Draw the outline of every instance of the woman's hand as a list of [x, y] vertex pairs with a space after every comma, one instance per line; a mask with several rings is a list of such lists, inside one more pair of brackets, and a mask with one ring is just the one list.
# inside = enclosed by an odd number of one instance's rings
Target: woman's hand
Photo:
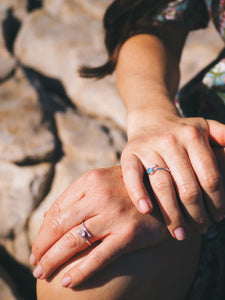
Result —
[[150, 215], [146, 216], [139, 213], [130, 200], [123, 182], [120, 167], [114, 167], [107, 169], [101, 169], [92, 171], [86, 174], [72, 184], [54, 203], [46, 214], [38, 236], [33, 245], [32, 251], [31, 262], [37, 265], [33, 275], [41, 279], [48, 278], [53, 272], [77, 253], [82, 251], [90, 246], [83, 237], [79, 236], [78, 232], [83, 229], [82, 222], [83, 220], [87, 230], [91, 233], [91, 237], [86, 236], [87, 240], [93, 245], [89, 254], [79, 263], [66, 273], [62, 281], [62, 285], [72, 287], [82, 282], [94, 273], [123, 254], [143, 248], [154, 245], [169, 237], [168, 231], [161, 221]]
[[141, 112], [135, 111], [128, 116], [128, 143], [123, 152], [121, 162], [124, 181], [128, 191], [129, 196], [137, 208], [142, 213], [149, 213], [153, 208], [151, 201], [143, 183], [143, 175], [146, 170], [156, 164], [160, 167], [167, 168], [171, 171], [161, 170], [157, 170], [148, 177], [155, 196], [166, 224], [172, 236], [180, 240], [185, 239], [185, 233], [186, 221], [192, 222], [203, 234], [207, 229], [209, 220], [209, 216], [219, 221], [223, 218], [225, 210], [225, 201], [224, 190], [221, 177], [214, 154], [209, 142], [213, 142], [221, 146], [225, 147], [225, 126], [215, 121], [207, 121], [201, 118], [181, 118], [174, 114], [168, 114], [164, 111], [157, 115], [157, 112], [153, 113], [146, 110]]

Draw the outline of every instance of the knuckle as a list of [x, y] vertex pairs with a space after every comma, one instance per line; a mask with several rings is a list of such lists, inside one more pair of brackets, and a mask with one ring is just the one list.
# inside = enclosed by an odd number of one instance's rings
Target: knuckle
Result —
[[214, 192], [218, 190], [219, 190], [220, 186], [220, 178], [218, 174], [213, 174], [208, 172], [206, 173], [202, 176], [202, 185], [203, 185], [205, 189], [209, 190], [210, 192]]
[[154, 190], [157, 192], [162, 193], [160, 192], [165, 192], [166, 190], [171, 189], [171, 186], [169, 181], [163, 180], [157, 180], [154, 184]]
[[90, 171], [86, 174], [87, 180], [87, 181], [91, 183], [96, 182], [97, 182], [101, 181], [104, 176], [104, 169], [95, 169]]
[[96, 253], [92, 254], [92, 260], [93, 264], [97, 266], [101, 266], [104, 262], [104, 260], [103, 256], [99, 253]]
[[189, 125], [187, 125], [184, 130], [184, 135], [190, 140], [199, 140], [200, 138], [200, 130], [196, 127]]
[[191, 205], [196, 203], [199, 197], [201, 197], [201, 194], [199, 189], [195, 186], [188, 184], [181, 184], [183, 185], [179, 186], [179, 192], [181, 200], [186, 204]]
[[49, 222], [48, 227], [49, 231], [56, 235], [59, 235], [62, 231], [61, 225], [59, 219], [56, 217], [52, 218]]
[[80, 280], [78, 281], [82, 281], [81, 282], [87, 279], [87, 275], [85, 275], [84, 271], [80, 268], [82, 267], [78, 267], [77, 269], [77, 273], [80, 275], [78, 276]]
[[55, 259], [53, 259], [51, 255], [47, 253], [46, 253], [42, 259], [41, 260], [41, 264], [43, 268], [44, 268], [46, 273], [53, 269], [55, 264]]
[[50, 212], [54, 215], [55, 214], [59, 214], [61, 212], [62, 208], [61, 207], [61, 203], [59, 201], [55, 201], [52, 206], [50, 211], [52, 211]]
[[75, 248], [77, 245], [77, 237], [71, 232], [69, 232], [65, 235], [64, 240], [65, 244], [70, 248]]
[[163, 136], [162, 137], [162, 142], [164, 147], [168, 147], [175, 146], [177, 143], [176, 137], [173, 134], [169, 133], [170, 134], [167, 134]]

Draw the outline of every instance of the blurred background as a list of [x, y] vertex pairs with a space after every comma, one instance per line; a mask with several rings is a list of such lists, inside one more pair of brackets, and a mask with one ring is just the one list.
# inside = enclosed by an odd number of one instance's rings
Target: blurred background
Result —
[[[102, 27], [102, 18], [106, 8], [113, 0], [0, 0], [0, 170], [0, 300], [35, 300], [35, 281], [32, 276], [29, 261], [31, 245], [36, 236], [44, 213], [61, 192], [77, 178], [90, 169], [115, 165], [119, 160], [120, 154], [126, 142], [126, 117], [125, 110], [116, 90], [113, 76], [109, 76], [101, 81], [80, 79], [77, 73], [78, 66], [85, 64], [96, 66], [104, 62], [106, 55], [103, 42], [104, 34]], [[223, 43], [211, 23], [206, 30], [198, 30], [189, 35], [181, 62], [181, 87], [185, 83], [216, 57], [223, 47]]]

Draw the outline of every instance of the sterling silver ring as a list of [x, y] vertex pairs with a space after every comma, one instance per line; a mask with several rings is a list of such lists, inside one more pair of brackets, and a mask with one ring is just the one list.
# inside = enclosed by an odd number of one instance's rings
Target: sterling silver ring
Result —
[[93, 245], [89, 242], [88, 238], [91, 238], [91, 234], [86, 227], [83, 221], [82, 222], [83, 229], [82, 229], [78, 231], [78, 235], [83, 238], [84, 238], [84, 239], [90, 246]]
[[152, 175], [158, 170], [164, 170], [170, 172], [172, 172], [167, 168], [160, 167], [156, 164], [151, 167], [147, 169], [147, 173], [150, 175]]

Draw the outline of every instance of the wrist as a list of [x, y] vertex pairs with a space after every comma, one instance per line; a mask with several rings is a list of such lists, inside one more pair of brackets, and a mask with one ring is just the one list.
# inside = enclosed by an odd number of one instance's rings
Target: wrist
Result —
[[160, 128], [165, 127], [169, 125], [169, 123], [178, 121], [181, 118], [178, 113], [176, 109], [167, 110], [159, 108], [153, 108], [155, 109], [148, 108], [144, 108], [146, 109], [138, 109], [127, 114], [127, 131], [128, 139], [132, 138], [132, 137], [140, 134], [140, 132], [144, 132], [147, 130], [151, 129], [156, 130], [153, 128]]

